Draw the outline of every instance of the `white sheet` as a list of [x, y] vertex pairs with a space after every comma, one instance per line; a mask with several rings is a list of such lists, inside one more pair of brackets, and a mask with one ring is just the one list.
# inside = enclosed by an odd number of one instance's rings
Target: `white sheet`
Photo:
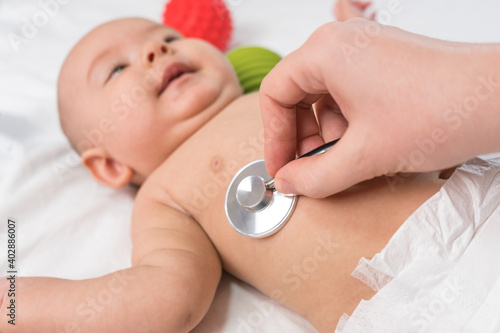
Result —
[[[23, 276], [40, 275], [79, 279], [98, 276], [130, 265], [130, 244], [128, 230], [134, 194], [132, 190], [114, 191], [96, 184], [81, 165], [60, 131], [57, 118], [55, 85], [60, 65], [73, 44], [90, 29], [98, 24], [118, 17], [141, 16], [159, 21], [166, 1], [68, 0], [3, 0], [0, 5], [0, 249], [6, 249], [6, 226], [8, 216], [18, 222], [18, 273]], [[231, 46], [251, 44], [267, 47], [284, 55], [301, 45], [315, 28], [332, 19], [331, 12], [334, 0], [289, 1], [283, 0], [227, 0], [236, 27]], [[500, 41], [499, 4], [493, 0], [471, 1], [456, 1], [448, 0], [437, 3], [431, 0], [411, 1], [402, 1], [402, 10], [391, 15], [387, 23], [441, 38], [469, 41]], [[300, 317], [272, 302], [254, 289], [227, 276], [222, 281], [213, 307], [196, 332], [310, 332], [314, 329]], [[26, 21], [38, 20], [40, 27], [25, 31], [30, 35], [16, 47], [8, 40], [15, 34], [21, 37]], [[0, 276], [6, 273], [6, 250], [0, 250]], [[376, 7], [380, 10], [389, 10], [388, 1], [378, 1]], [[49, 15], [43, 16], [43, 7], [49, 8]]]

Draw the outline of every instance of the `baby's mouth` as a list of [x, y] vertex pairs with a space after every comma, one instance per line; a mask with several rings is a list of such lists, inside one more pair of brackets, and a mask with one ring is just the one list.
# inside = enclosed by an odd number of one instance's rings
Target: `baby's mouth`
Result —
[[159, 87], [158, 95], [162, 94], [172, 82], [178, 79], [183, 75], [187, 73], [191, 73], [195, 71], [185, 64], [180, 62], [175, 62], [166, 66], [166, 67], [163, 73], [162, 81]]

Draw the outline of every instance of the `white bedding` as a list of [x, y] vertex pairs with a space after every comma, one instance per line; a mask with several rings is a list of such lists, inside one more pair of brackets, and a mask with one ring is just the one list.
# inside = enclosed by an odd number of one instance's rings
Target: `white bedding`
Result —
[[[6, 235], [8, 217], [16, 221], [18, 242], [17, 269], [20, 276], [52, 276], [76, 279], [98, 276], [130, 265], [129, 223], [134, 194], [134, 190], [115, 191], [96, 184], [82, 166], [60, 131], [56, 109], [56, 81], [60, 65], [73, 44], [84, 34], [98, 24], [118, 17], [141, 16], [159, 21], [166, 1], [152, 0], [145, 2], [132, 1], [102, 0], [1, 0], [0, 5], [0, 262], [0, 276], [7, 274]], [[227, 0], [235, 28], [231, 46], [251, 44], [266, 47], [284, 55], [301, 45], [315, 28], [332, 19], [333, 0], [290, 1], [284, 0]], [[389, 1], [378, 1], [374, 7], [384, 14], [379, 20], [408, 30], [446, 39], [469, 41], [500, 41], [499, 3], [493, 0], [471, 1], [409, 1], [402, 1], [397, 12], [389, 12]], [[226, 275], [221, 284], [210, 312], [195, 332], [315, 332], [304, 319], [273, 302], [254, 289]], [[23, 36], [23, 30], [30, 35], [18, 44], [11, 39]], [[29, 28], [26, 23], [37, 19], [40, 27]], [[50, 11], [43, 22], [44, 7]]]

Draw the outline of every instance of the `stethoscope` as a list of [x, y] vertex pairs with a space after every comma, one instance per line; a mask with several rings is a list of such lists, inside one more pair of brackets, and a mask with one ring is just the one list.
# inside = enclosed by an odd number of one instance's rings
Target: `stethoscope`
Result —
[[[274, 178], [270, 177], [266, 171], [264, 159], [260, 159], [252, 162], [241, 168], [233, 178], [226, 193], [225, 204], [226, 215], [230, 224], [236, 231], [245, 236], [255, 238], [260, 238], [269, 236], [275, 233], [282, 228], [292, 215], [298, 200], [298, 195], [288, 195], [278, 192], [274, 187]], [[329, 150], [339, 139], [327, 143], [299, 157], [300, 158], [321, 154]]]

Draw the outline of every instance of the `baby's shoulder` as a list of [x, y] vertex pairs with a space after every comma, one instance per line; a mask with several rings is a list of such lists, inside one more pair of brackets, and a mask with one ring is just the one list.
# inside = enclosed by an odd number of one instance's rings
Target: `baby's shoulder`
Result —
[[137, 194], [135, 202], [136, 208], [140, 202], [155, 202], [175, 209], [181, 212], [188, 213], [174, 200], [174, 196], [171, 193], [173, 189], [168, 186], [169, 182], [169, 171], [165, 168], [160, 166], [150, 175], [142, 185]]

